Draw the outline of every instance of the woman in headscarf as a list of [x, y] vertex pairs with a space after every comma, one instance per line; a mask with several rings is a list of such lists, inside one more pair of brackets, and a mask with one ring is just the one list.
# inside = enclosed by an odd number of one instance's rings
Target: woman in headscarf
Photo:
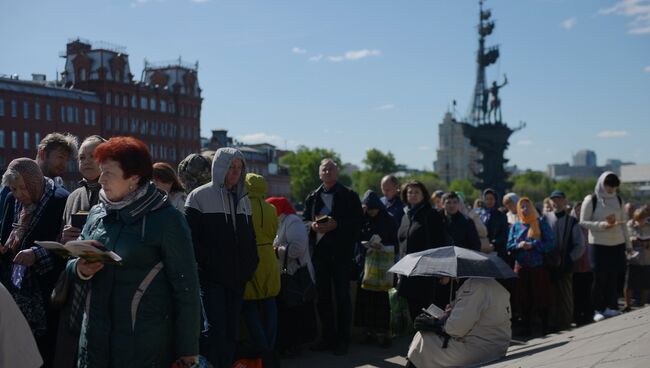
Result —
[[46, 367], [51, 367], [56, 340], [56, 329], [58, 322], [58, 313], [50, 306], [49, 298], [59, 274], [63, 268], [64, 262], [49, 251], [33, 243], [38, 240], [57, 240], [60, 233], [64, 207], [69, 193], [49, 178], [44, 177], [37, 163], [33, 160], [26, 158], [18, 158], [10, 163], [2, 178], [2, 184], [10, 188], [3, 211], [3, 220], [0, 235], [0, 280], [10, 292], [22, 312], [25, 316], [35, 337]]
[[515, 271], [519, 275], [516, 290], [517, 303], [522, 316], [523, 335], [529, 335], [531, 331], [531, 322], [534, 313], [538, 313], [542, 323], [542, 333], [546, 334], [548, 326], [548, 311], [550, 294], [550, 282], [548, 273], [544, 265], [544, 254], [549, 253], [554, 245], [554, 236], [551, 228], [544, 217], [540, 216], [530, 199], [522, 196], [517, 205], [518, 220], [510, 230], [507, 246], [514, 254], [516, 259]]
[[[355, 316], [355, 326], [366, 328], [368, 339], [372, 341], [376, 340], [382, 347], [388, 347], [392, 344], [389, 327], [390, 317], [390, 311], [389, 298], [387, 290], [378, 290], [371, 285], [359, 284], [356, 301]], [[360, 240], [367, 242], [367, 246], [361, 247], [361, 258], [365, 259], [367, 252], [380, 250], [387, 246], [392, 246], [395, 250], [397, 243], [397, 224], [394, 219], [388, 212], [377, 194], [369, 189], [364, 195], [362, 206], [364, 210], [364, 222], [362, 226]], [[374, 236], [379, 236], [380, 241], [375, 241]]]
[[153, 164], [147, 146], [141, 141], [131, 137], [114, 137], [96, 148], [94, 155], [101, 168], [100, 203], [92, 208], [80, 238], [99, 242], [122, 257], [121, 265], [92, 263], [80, 258], [69, 260], [67, 267], [68, 275], [77, 282], [89, 284], [90, 292], [86, 304], [79, 342], [79, 367], [170, 367], [175, 361], [190, 366], [199, 361], [200, 301], [198, 276], [189, 228], [183, 215], [172, 207], [163, 192], [159, 191], [151, 181]]
[[171, 204], [182, 213], [185, 214], [185, 203], [187, 196], [185, 192], [185, 189], [178, 176], [172, 167], [172, 166], [164, 162], [158, 162], [153, 165], [153, 181], [155, 185], [166, 193]]
[[[301, 217], [297, 216], [295, 211], [286, 197], [270, 197], [265, 200], [275, 207], [279, 223], [278, 232], [273, 242], [274, 248], [278, 258], [278, 264], [281, 271], [286, 268], [286, 274], [293, 275], [301, 267], [306, 267], [314, 282], [314, 271], [309, 250], [308, 232]], [[276, 344], [278, 351], [285, 357], [295, 356], [299, 354], [301, 345], [311, 342], [316, 338], [317, 331], [315, 307], [313, 301], [294, 307], [288, 307], [280, 297], [277, 301], [278, 315], [278, 332]]]

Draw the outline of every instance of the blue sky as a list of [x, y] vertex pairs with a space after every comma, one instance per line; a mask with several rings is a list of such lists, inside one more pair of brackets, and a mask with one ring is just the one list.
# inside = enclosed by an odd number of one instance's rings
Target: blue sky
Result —
[[[460, 116], [465, 115], [475, 80], [477, 1], [463, 0], [232, 0], [79, 0], [75, 1], [25, 0], [0, 3], [0, 74], [18, 73], [25, 79], [32, 73], [46, 73], [50, 79], [64, 67], [58, 55], [70, 37], [107, 41], [128, 47], [132, 72], [139, 78], [144, 58], [153, 61], [182, 57], [187, 61], [199, 61], [199, 82], [203, 90], [202, 132], [208, 137], [210, 129], [225, 128], [236, 138], [249, 142], [268, 141], [281, 147], [296, 148], [299, 144], [332, 148], [347, 162], [360, 164], [366, 150], [373, 147], [394, 152], [398, 162], [417, 168], [431, 168], [438, 145], [437, 125], [455, 98]], [[501, 91], [504, 119], [513, 126], [525, 120], [527, 127], [513, 135], [507, 157], [521, 168], [544, 169], [548, 163], [570, 161], [572, 153], [587, 147], [596, 151], [600, 165], [609, 157], [648, 164], [650, 155], [650, 0], [488, 0], [485, 7], [492, 9], [497, 26], [489, 44], [501, 44], [501, 60], [489, 70], [489, 81], [507, 74], [510, 84]]]

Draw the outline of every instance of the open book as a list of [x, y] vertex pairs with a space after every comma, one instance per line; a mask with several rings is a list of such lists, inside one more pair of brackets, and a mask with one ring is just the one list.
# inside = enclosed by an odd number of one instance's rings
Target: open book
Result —
[[422, 308], [422, 311], [428, 315], [437, 319], [441, 319], [445, 314], [444, 310], [440, 309], [439, 307], [434, 304], [432, 304], [426, 309]]
[[57, 254], [63, 257], [78, 257], [90, 262], [98, 262], [106, 264], [121, 264], [122, 258], [114, 252], [109, 250], [98, 241], [94, 240], [74, 240], [66, 243], [65, 245], [54, 241], [35, 241], [36, 244]]

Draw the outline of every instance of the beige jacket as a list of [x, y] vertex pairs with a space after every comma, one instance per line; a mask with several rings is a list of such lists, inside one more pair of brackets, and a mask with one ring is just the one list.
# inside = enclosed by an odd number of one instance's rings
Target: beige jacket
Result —
[[510, 294], [495, 279], [483, 279], [474, 278], [466, 280], [459, 289], [451, 311], [443, 329], [452, 336], [447, 348], [442, 349], [442, 337], [432, 332], [417, 332], [411, 344], [408, 353], [408, 359], [419, 368], [478, 366], [499, 359], [505, 355], [511, 339], [511, 328]]
[[0, 283], [0, 367], [25, 368], [34, 368], [39, 367], [44, 364], [29, 326], [26, 320], [9, 293], [4, 286]]

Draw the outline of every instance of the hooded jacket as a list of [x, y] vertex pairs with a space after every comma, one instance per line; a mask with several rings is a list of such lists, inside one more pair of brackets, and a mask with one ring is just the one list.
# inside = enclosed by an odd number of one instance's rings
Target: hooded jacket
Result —
[[[589, 230], [588, 235], [588, 240], [590, 244], [594, 244], [608, 246], [614, 246], [622, 244], [626, 244], [626, 249], [631, 249], [632, 246], [628, 236], [628, 232], [626, 223], [627, 219], [623, 205], [620, 203], [616, 193], [610, 194], [605, 190], [604, 184], [605, 178], [614, 172], [606, 171], [599, 178], [595, 187], [595, 194], [597, 198], [595, 211], [593, 210], [592, 197], [593, 194], [586, 196], [582, 203], [580, 218], [580, 225]], [[617, 224], [611, 228], [607, 229], [607, 217], [611, 214], [615, 215]]]
[[[235, 148], [227, 147], [217, 150], [212, 165], [212, 181], [193, 190], [188, 196], [186, 203], [186, 218], [190, 227], [201, 281], [209, 281], [233, 289], [242, 290], [246, 282], [250, 280], [258, 264], [255, 236], [253, 226], [251, 204], [247, 194], [245, 181], [246, 165], [244, 155]], [[239, 182], [230, 190], [225, 187], [225, 179], [231, 163], [236, 159], [242, 160], [243, 166]]]
[[251, 203], [252, 209], [252, 218], [256, 239], [259, 262], [252, 279], [247, 282], [244, 293], [244, 299], [248, 300], [263, 299], [275, 296], [279, 293], [280, 285], [280, 274], [277, 259], [273, 247], [273, 242], [278, 230], [278, 219], [275, 207], [264, 200], [267, 193], [267, 183], [263, 176], [252, 173], [246, 174], [246, 185]]

